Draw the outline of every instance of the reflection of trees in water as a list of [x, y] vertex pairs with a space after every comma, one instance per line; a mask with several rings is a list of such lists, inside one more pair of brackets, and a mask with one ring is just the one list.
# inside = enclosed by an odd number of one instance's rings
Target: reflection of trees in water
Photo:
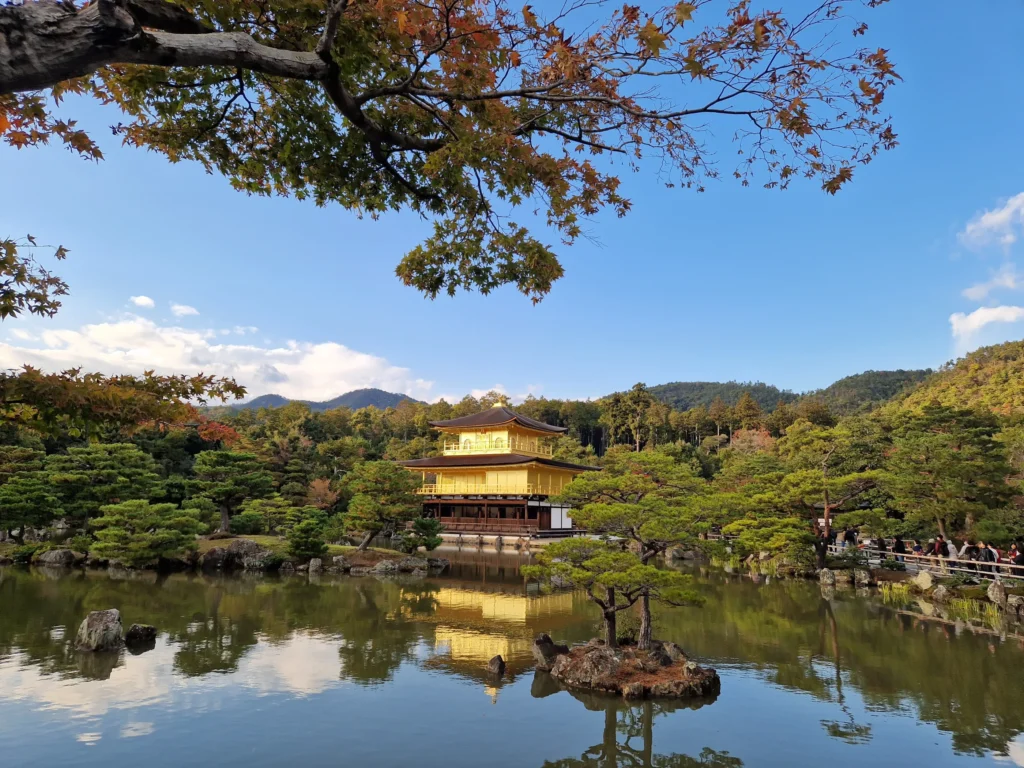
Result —
[[830, 736], [852, 744], [867, 743], [871, 738], [871, 726], [858, 724], [847, 704], [843, 692], [842, 659], [838, 626], [830, 599], [823, 596], [819, 603], [819, 616], [823, 618], [820, 634], [824, 635], [827, 626], [827, 632], [830, 643], [834, 669], [834, 680], [836, 700], [846, 718], [846, 722], [822, 720], [821, 724]]
[[[877, 601], [857, 599], [851, 591], [840, 591], [830, 605], [832, 616], [822, 606], [819, 585], [802, 581], [774, 581], [766, 585], [753, 584], [747, 579], [710, 573], [697, 584], [709, 600], [704, 608], [667, 611], [659, 617], [662, 634], [682, 644], [687, 651], [712, 664], [735, 663], [758, 670], [770, 682], [809, 693], [820, 700], [839, 703], [841, 685], [855, 689], [870, 711], [892, 712], [914, 707], [920, 718], [951, 734], [955, 751], [962, 753], [1002, 752], [1024, 729], [1024, 687], [1011, 684], [1009, 670], [1019, 668], [1023, 658], [1019, 645], [965, 632], [957, 636], [952, 628], [904, 617]], [[832, 647], [833, 627], [839, 645]], [[841, 645], [840, 663], [834, 660]], [[846, 722], [837, 733], [852, 727]]]
[[[188, 676], [232, 672], [257, 643], [284, 643], [300, 632], [338, 641], [339, 673], [347, 679], [369, 683], [389, 680], [401, 663], [413, 659], [420, 641], [434, 641], [438, 588], [472, 589], [470, 582], [449, 578], [399, 582], [324, 576], [320, 584], [257, 575], [217, 577], [178, 574], [160, 580], [152, 574], [132, 574], [113, 579], [103, 572], [75, 572], [57, 579], [42, 572], [0, 568], [0, 660], [16, 653], [45, 674], [91, 678], [108, 676], [118, 657], [85, 660], [72, 646], [78, 626], [89, 611], [117, 607], [126, 623], [152, 623], [175, 651], [175, 669]], [[659, 614], [659, 633], [682, 644], [690, 653], [713, 664], [734, 663], [758, 670], [764, 679], [845, 708], [852, 688], [870, 711], [892, 712], [913, 707], [922, 719], [952, 734], [955, 750], [964, 753], [1002, 752], [1024, 729], [1024, 688], [1012, 682], [1024, 656], [1018, 645], [991, 637], [955, 633], [953, 628], [900, 615], [877, 602], [864, 602], [840, 591], [834, 600], [823, 602], [817, 585], [794, 581], [762, 585], [710, 575], [697, 583], [709, 600], [704, 608], [669, 610]], [[558, 640], [579, 641], [592, 636], [593, 614], [580, 602], [529, 619], [521, 629], [529, 635], [540, 627], [555, 628]], [[829, 734], [845, 740], [863, 740], [871, 735], [845, 711], [821, 722]], [[481, 631], [509, 636], [512, 630], [488, 617]], [[480, 591], [503, 592], [492, 573]], [[468, 619], [458, 614], [449, 621], [463, 630]], [[460, 673], [461, 666], [441, 667], [446, 674]]]
[[355, 598], [341, 633], [342, 637], [339, 652], [342, 677], [364, 684], [386, 682], [403, 662], [412, 659], [415, 648], [422, 636], [421, 628], [407, 617], [411, 614], [429, 612], [436, 608], [436, 600], [431, 596], [437, 587], [426, 583], [407, 584], [403, 585], [392, 581], [361, 580], [345, 591]]
[[[724, 751], [719, 751], [706, 747], [696, 756], [681, 754], [657, 754], [654, 750], [654, 726], [656, 718], [682, 708], [696, 709], [711, 702], [679, 702], [646, 700], [631, 705], [618, 697], [582, 694], [572, 691], [573, 697], [581, 701], [588, 710], [604, 712], [604, 723], [601, 741], [588, 749], [578, 758], [572, 757], [543, 763], [546, 768], [689, 768], [742, 768], [744, 762]], [[544, 696], [557, 689], [557, 684], [552, 685], [544, 680], [548, 675], [538, 672], [533, 687], [533, 696]]]

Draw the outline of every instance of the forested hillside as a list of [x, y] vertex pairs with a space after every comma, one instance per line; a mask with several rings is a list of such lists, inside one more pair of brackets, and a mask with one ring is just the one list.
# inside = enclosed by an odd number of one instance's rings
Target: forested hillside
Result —
[[675, 382], [651, 386], [648, 391], [656, 398], [676, 410], [685, 410], [700, 406], [709, 408], [716, 399], [720, 399], [727, 405], [736, 405], [744, 393], [749, 393], [763, 411], [770, 412], [780, 401], [788, 403], [796, 401], [799, 396], [792, 392], [759, 382], [731, 382]]
[[913, 388], [933, 373], [932, 369], [914, 370], [899, 369], [894, 371], [868, 371], [842, 378], [826, 388], [807, 393], [806, 397], [816, 398], [825, 405], [836, 415], [843, 416], [866, 412]]
[[944, 365], [936, 374], [908, 393], [901, 403], [902, 407], [919, 408], [932, 402], [964, 408], [984, 408], [1006, 416], [1024, 414], [1024, 341], [1015, 341], [981, 348], [960, 359]]
[[376, 388], [364, 388], [351, 391], [326, 401], [294, 401], [277, 394], [262, 395], [248, 402], [230, 407], [235, 410], [257, 410], [261, 408], [272, 408], [284, 406], [291, 402], [300, 402], [306, 404], [312, 412], [321, 412], [338, 408], [347, 408], [353, 410], [369, 407], [374, 407], [382, 410], [395, 407], [402, 401], [407, 400], [415, 403], [419, 402], [403, 394], [392, 393]]

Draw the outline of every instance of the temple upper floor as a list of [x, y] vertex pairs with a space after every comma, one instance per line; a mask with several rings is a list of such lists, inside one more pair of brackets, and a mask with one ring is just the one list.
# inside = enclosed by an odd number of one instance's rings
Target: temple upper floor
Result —
[[554, 449], [545, 438], [509, 429], [464, 432], [447, 435], [443, 443], [443, 456], [459, 455], [514, 454], [543, 457], [551, 457]]
[[520, 415], [503, 404], [479, 413], [450, 420], [430, 422], [431, 426], [443, 432], [446, 436], [443, 442], [443, 455], [448, 456], [499, 454], [515, 454], [542, 457], [550, 457], [553, 453], [550, 439], [566, 432], [566, 428], [548, 424]]

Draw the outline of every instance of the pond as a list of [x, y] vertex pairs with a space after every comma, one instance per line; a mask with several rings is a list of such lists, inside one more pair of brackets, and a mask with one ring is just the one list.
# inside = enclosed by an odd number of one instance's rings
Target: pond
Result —
[[[559, 640], [583, 641], [595, 633], [596, 614], [582, 596], [569, 593], [541, 594], [518, 576], [519, 556], [468, 551], [444, 553], [454, 564], [443, 576], [423, 579], [226, 577], [141, 574], [118, 579], [103, 572], [54, 573], [0, 568], [0, 766], [203, 765], [544, 766], [695, 766], [892, 765], [910, 760], [927, 766], [1024, 765], [1024, 638], [970, 632], [846, 592], [825, 601], [818, 586], [807, 582], [759, 580], [707, 570], [697, 575], [705, 606], [661, 611], [656, 635], [679, 642], [699, 663], [719, 669], [723, 691], [716, 701], [686, 706], [569, 694], [531, 666], [530, 641], [543, 630]], [[89, 610], [118, 607], [126, 623], [152, 623], [161, 631], [155, 649], [139, 655], [101, 656], [76, 653], [71, 644], [78, 625]], [[510, 664], [504, 680], [495, 681], [485, 671], [486, 660], [499, 652]]]

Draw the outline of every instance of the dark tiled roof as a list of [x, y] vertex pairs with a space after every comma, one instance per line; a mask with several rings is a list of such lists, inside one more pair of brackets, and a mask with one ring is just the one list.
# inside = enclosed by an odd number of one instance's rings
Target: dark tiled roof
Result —
[[533, 462], [546, 466], [579, 471], [599, 471], [600, 467], [585, 466], [549, 459], [513, 454], [487, 454], [483, 455], [449, 456], [431, 457], [397, 462], [401, 465], [413, 469], [476, 467], [504, 466], [522, 464]]
[[523, 416], [505, 406], [496, 406], [485, 411], [467, 416], [449, 420], [429, 422], [431, 426], [441, 429], [450, 428], [472, 428], [494, 426], [498, 426], [514, 422], [523, 427], [537, 431], [558, 434], [567, 432], [567, 428], [550, 425], [528, 417]]

